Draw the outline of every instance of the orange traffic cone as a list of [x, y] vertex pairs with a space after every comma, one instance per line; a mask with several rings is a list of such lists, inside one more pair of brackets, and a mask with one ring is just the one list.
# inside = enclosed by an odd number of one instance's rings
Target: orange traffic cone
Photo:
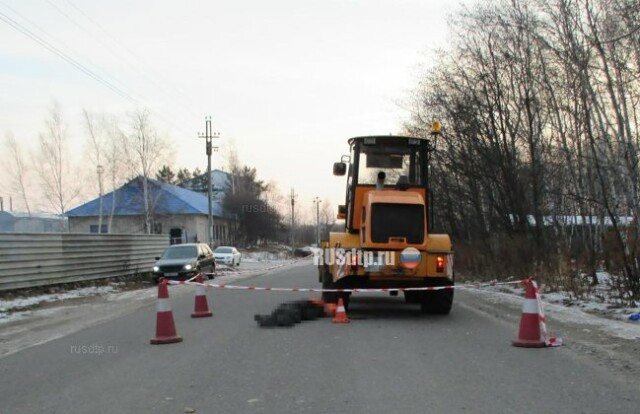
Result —
[[525, 296], [522, 311], [518, 338], [513, 342], [513, 346], [533, 348], [545, 347], [545, 342], [541, 335], [540, 324], [540, 312], [533, 283], [530, 281], [525, 282], [526, 288]]
[[209, 310], [208, 305], [205, 287], [201, 285], [203, 282], [203, 278], [201, 274], [196, 275], [196, 283], [200, 283], [196, 287], [194, 312], [190, 316], [194, 318], [203, 317], [208, 317], [212, 316], [212, 312]]
[[331, 321], [334, 323], [349, 323], [350, 321], [347, 316], [346, 313], [343, 300], [342, 298], [339, 298], [337, 307], [335, 312], [335, 316], [333, 320]]
[[163, 278], [158, 285], [158, 298], [157, 307], [156, 330], [156, 336], [150, 340], [150, 344], [166, 344], [180, 342], [184, 339], [176, 334], [176, 330], [172, 312], [170, 306], [167, 281]]

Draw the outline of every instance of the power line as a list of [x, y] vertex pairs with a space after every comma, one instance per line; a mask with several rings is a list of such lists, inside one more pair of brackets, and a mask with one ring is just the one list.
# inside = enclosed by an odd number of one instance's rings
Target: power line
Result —
[[96, 81], [102, 84], [120, 96], [137, 105], [141, 104], [134, 98], [97, 74], [79, 62], [45, 40], [7, 15], [0, 11], [0, 19], [15, 29], [38, 43], [42, 46]]
[[[105, 48], [109, 49], [108, 45], [107, 45], [100, 39], [88, 30], [82, 26], [50, 0], [46, 0], [48, 4], [75, 26], [84, 32], [91, 36], [97, 41], [102, 44]], [[110, 78], [118, 83], [122, 86], [126, 86], [125, 84], [113, 76], [107, 74]], [[14, 9], [14, 13], [18, 14], [17, 13]], [[42, 28], [39, 29], [44, 32]], [[33, 24], [33, 22], [30, 23]]]
[[[116, 94], [137, 106], [148, 106], [108, 80], [104, 78], [91, 69], [86, 66], [31, 30], [4, 13], [0, 11], [0, 19], [19, 32], [33, 40], [94, 80], [98, 82]], [[184, 133], [187, 133], [184, 129], [176, 124], [168, 117], [150, 107], [149, 110], [157, 115], [163, 120]], [[4, 2], [0, 3], [27, 22], [41, 31], [46, 35], [52, 37], [36, 24], [20, 14]]]
[[[120, 61], [125, 61], [125, 59], [115, 51], [99, 37], [85, 27], [81, 25], [68, 14], [54, 3], [50, 0], [46, 0], [48, 4], [56, 10], [60, 14], [70, 22], [76, 27], [93, 38], [99, 43], [115, 57]], [[124, 86], [126, 89], [126, 85], [115, 77], [111, 75], [107, 74], [113, 81], [117, 82], [120, 86]], [[141, 97], [143, 102], [149, 102], [139, 93], [136, 94]], [[128, 62], [126, 63], [131, 69], [136, 67]], [[143, 74], [139, 71], [137, 71], [139, 75]]]
[[[145, 73], [139, 70], [137, 66], [133, 65], [129, 65], [139, 74], [145, 76], [156, 87], [162, 89], [166, 92], [167, 88], [171, 83], [164, 79], [161, 74], [150, 69], [149, 65], [147, 65], [141, 60], [139, 55], [130, 50], [126, 45], [121, 42], [94, 19], [86, 13], [70, 0], [65, 0], [69, 5], [95, 26], [115, 44], [124, 51], [131, 57], [139, 63], [145, 68]], [[174, 87], [173, 90], [184, 99], [182, 103], [194, 102], [193, 97], [189, 96], [183, 91]], [[196, 117], [201, 117], [197, 113], [192, 111], [192, 110], [188, 105], [184, 105], [181, 109], [188, 111], [189, 115]], [[154, 73], [158, 78], [157, 80], [149, 77], [149, 73]], [[116, 53], [107, 47], [115, 55]], [[120, 58], [124, 57], [120, 54], [118, 54]], [[106, 46], [102, 41], [101, 44]]]

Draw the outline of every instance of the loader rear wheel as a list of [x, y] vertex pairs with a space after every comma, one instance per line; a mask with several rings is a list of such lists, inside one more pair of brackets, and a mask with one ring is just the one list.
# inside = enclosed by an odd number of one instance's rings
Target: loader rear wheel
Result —
[[350, 302], [350, 299], [351, 293], [346, 292], [344, 293], [340, 293], [338, 294], [338, 298], [342, 298], [343, 300], [343, 304], [345, 308], [345, 310], [348, 310]]
[[415, 291], [405, 291], [404, 294], [405, 302], [408, 303], [420, 303], [421, 296], [421, 292], [417, 291], [413, 290]]
[[454, 293], [454, 289], [443, 289], [445, 290], [429, 291], [425, 291], [421, 292], [420, 303], [422, 313], [431, 314], [446, 315], [450, 313], [452, 306]]

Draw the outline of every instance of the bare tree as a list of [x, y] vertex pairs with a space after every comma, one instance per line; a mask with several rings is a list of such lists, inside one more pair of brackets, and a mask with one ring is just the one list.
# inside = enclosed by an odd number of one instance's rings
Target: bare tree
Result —
[[320, 215], [320, 220], [322, 227], [321, 235], [321, 239], [328, 239], [328, 234], [331, 230], [336, 220], [336, 213], [328, 198], [326, 198], [321, 202]]
[[225, 162], [226, 168], [229, 172], [230, 176], [230, 180], [231, 194], [235, 194], [238, 179], [237, 177], [240, 173], [242, 166], [239, 159], [239, 156], [235, 141], [231, 140], [226, 143], [223, 149], [222, 157]]
[[122, 131], [115, 118], [105, 118], [107, 132], [108, 142], [105, 153], [105, 158], [107, 166], [107, 171], [109, 179], [109, 184], [111, 188], [111, 208], [109, 212], [109, 219], [106, 232], [111, 233], [114, 215], [118, 200], [118, 195], [117, 191], [119, 186], [124, 182], [126, 177], [125, 164], [126, 160], [124, 148], [126, 141], [126, 135]]
[[8, 151], [8, 158], [7, 163], [8, 167], [8, 171], [11, 181], [12, 190], [18, 192], [24, 204], [26, 210], [29, 215], [31, 215], [31, 210], [28, 197], [27, 198], [28, 178], [29, 171], [26, 167], [23, 152], [14, 135], [8, 132], [5, 139], [5, 144]]
[[144, 231], [149, 234], [153, 231], [153, 213], [155, 201], [152, 197], [149, 186], [149, 180], [159, 166], [168, 150], [168, 141], [159, 134], [154, 128], [151, 122], [149, 110], [139, 110], [131, 114], [130, 125], [130, 133], [125, 136], [125, 146], [124, 146], [132, 173], [141, 178], [143, 194], [144, 222]]
[[593, 277], [603, 260], [622, 274], [629, 293], [638, 297], [640, 289], [640, 86], [640, 11], [636, 2], [604, 0], [495, 0], [459, 10], [450, 21], [453, 34], [451, 48], [436, 61], [415, 90], [415, 111], [406, 128], [408, 133], [425, 137], [432, 118], [440, 118], [446, 127], [444, 137], [433, 157], [431, 183], [436, 224], [477, 250], [467, 256], [473, 258], [475, 269], [489, 269], [492, 262], [501, 264], [490, 271], [537, 271], [544, 268], [550, 277], [556, 272], [562, 280], [565, 262], [576, 259]]
[[51, 207], [57, 212], [62, 215], [66, 212], [69, 206], [80, 194], [80, 187], [72, 173], [67, 144], [68, 136], [67, 127], [63, 119], [60, 105], [54, 101], [50, 111], [50, 117], [45, 124], [45, 131], [40, 133], [36, 167], [41, 180], [43, 195]]
[[[119, 125], [117, 117], [106, 114], [94, 114], [83, 108], [83, 116], [87, 136], [86, 157], [92, 164], [96, 173], [99, 201], [99, 221], [98, 225], [101, 232], [104, 216], [108, 215], [106, 232], [111, 234], [114, 213], [117, 206], [117, 188], [125, 181], [127, 173], [124, 147], [126, 146], [126, 138]], [[103, 197], [110, 189], [109, 205], [105, 207]], [[106, 213], [105, 208], [110, 208]]]

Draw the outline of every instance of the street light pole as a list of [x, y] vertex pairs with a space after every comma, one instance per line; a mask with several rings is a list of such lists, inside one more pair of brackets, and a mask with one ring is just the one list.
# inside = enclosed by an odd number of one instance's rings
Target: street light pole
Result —
[[320, 247], [320, 230], [319, 211], [319, 206], [321, 202], [321, 200], [316, 196], [313, 201], [316, 206], [316, 247]]
[[205, 134], [199, 133], [198, 138], [204, 138], [206, 141], [207, 167], [208, 207], [208, 240], [207, 240], [209, 247], [213, 248], [213, 226], [212, 203], [212, 190], [211, 167], [211, 158], [213, 150], [217, 152], [218, 147], [212, 147], [212, 138], [219, 138], [219, 132], [212, 132], [211, 121], [211, 116], [205, 118]]
[[99, 189], [99, 208], [98, 229], [98, 233], [101, 234], [102, 232], [103, 208], [103, 190], [102, 175], [104, 170], [102, 165], [98, 165], [97, 168], [98, 181]]

